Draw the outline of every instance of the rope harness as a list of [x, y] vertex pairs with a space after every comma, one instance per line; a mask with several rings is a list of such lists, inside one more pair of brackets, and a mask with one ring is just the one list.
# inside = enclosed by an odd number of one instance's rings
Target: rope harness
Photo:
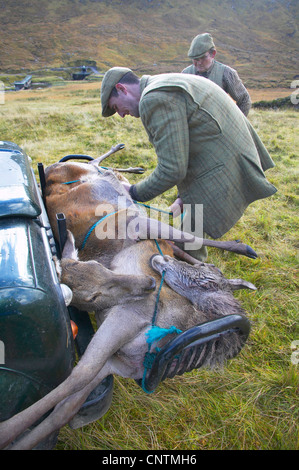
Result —
[[81, 248], [79, 249], [83, 250], [89, 237], [95, 228], [108, 217], [117, 213], [121, 211], [115, 211], [113, 212], [108, 214], [95, 223], [89, 230], [86, 235], [82, 244]]
[[[67, 185], [79, 182], [81, 182], [80, 178], [79, 180], [75, 180], [61, 183]], [[98, 172], [102, 174], [104, 173], [99, 169], [101, 168], [97, 167]], [[103, 169], [108, 169], [105, 167], [100, 167]]]
[[68, 185], [71, 184], [78, 182], [80, 182], [80, 180], [73, 180], [75, 181], [63, 182], [62, 184]]
[[[165, 269], [162, 271], [162, 275], [160, 284], [155, 303], [154, 313], [152, 319], [152, 323], [151, 327], [146, 334], [148, 346], [148, 350], [145, 355], [143, 364], [144, 368], [144, 371], [141, 384], [143, 391], [149, 394], [153, 393], [156, 390], [148, 391], [146, 387], [146, 376], [147, 372], [151, 369], [154, 362], [156, 356], [160, 349], [157, 346], [154, 351], [151, 352], [152, 345], [160, 340], [166, 336], [170, 334], [179, 334], [183, 332], [174, 326], [167, 329], [156, 326], [156, 321], [158, 312], [158, 308], [160, 297], [160, 295], [164, 281], [165, 274], [166, 270]], [[155, 240], [156, 245], [161, 256], [164, 256], [157, 240]]]
[[[151, 352], [152, 345], [160, 340], [166, 336], [170, 334], [179, 334], [183, 332], [174, 326], [167, 329], [156, 326], [156, 322], [158, 311], [158, 307], [166, 270], [163, 270], [161, 280], [156, 299], [155, 304], [151, 327], [146, 333], [148, 346], [148, 350], [145, 355], [143, 363], [144, 369], [141, 386], [144, 392], [148, 394], [154, 393], [155, 390], [148, 391], [146, 387], [146, 378], [147, 372], [151, 369], [156, 356], [159, 351], [158, 347], [155, 348], [155, 352]], [[94, 224], [87, 233], [83, 242], [81, 249], [83, 249], [90, 235], [95, 228], [108, 217], [115, 214], [120, 211], [114, 211], [101, 219]], [[165, 257], [164, 256], [162, 251], [157, 240], [154, 240], [161, 256]]]
[[[115, 211], [113, 212], [108, 214], [95, 223], [89, 230], [86, 235], [80, 249], [82, 250], [84, 248], [89, 237], [95, 228], [103, 221], [110, 216], [119, 212], [121, 211]], [[172, 212], [170, 212], [160, 209], [133, 200], [134, 204], [138, 204], [148, 208], [161, 212], [168, 213], [166, 214], [172, 215]], [[76, 180], [68, 182], [64, 183], [61, 184], [70, 184], [75, 183], [80, 181], [81, 180]], [[157, 244], [159, 251], [160, 249], [160, 253], [163, 257], [163, 254], [158, 244]], [[127, 210], [125, 209], [120, 209], [123, 210]]]
[[[158, 291], [155, 303], [154, 311], [152, 319], [152, 323], [150, 329], [146, 332], [148, 348], [143, 361], [144, 371], [141, 384], [143, 391], [148, 394], [154, 393], [156, 390], [149, 391], [146, 387], [146, 377], [147, 373], [152, 367], [155, 359], [161, 348], [156, 347], [154, 351], [151, 352], [152, 345], [162, 339], [166, 336], [172, 334], [179, 334], [183, 331], [173, 326], [167, 328], [163, 328], [156, 326], [156, 322], [161, 291], [163, 286], [166, 269], [165, 268], [162, 272], [160, 285]], [[91, 234], [99, 224], [109, 217], [116, 214], [121, 211], [115, 211], [106, 215], [96, 222], [88, 231], [80, 249], [83, 250]], [[173, 216], [172, 212], [167, 211], [133, 200], [133, 203], [141, 205], [147, 208], [168, 214], [168, 215]], [[157, 240], [154, 240], [160, 255], [164, 257], [163, 253]], [[62, 183], [63, 184], [70, 184], [80, 182], [80, 180], [76, 180]], [[98, 169], [100, 173], [102, 173], [99, 168]]]

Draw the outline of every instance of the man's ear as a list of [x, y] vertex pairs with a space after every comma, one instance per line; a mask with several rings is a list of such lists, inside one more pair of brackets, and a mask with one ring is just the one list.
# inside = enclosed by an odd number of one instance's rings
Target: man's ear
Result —
[[118, 92], [120, 91], [124, 93], [125, 94], [127, 94], [127, 90], [126, 86], [120, 83], [118, 83], [115, 85], [115, 89], [116, 88]]

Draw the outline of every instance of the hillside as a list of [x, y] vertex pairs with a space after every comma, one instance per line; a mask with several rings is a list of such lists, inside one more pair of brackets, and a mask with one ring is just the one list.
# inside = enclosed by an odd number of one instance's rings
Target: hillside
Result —
[[187, 53], [191, 39], [200, 32], [209, 31], [213, 35], [218, 52], [217, 59], [236, 68], [248, 87], [289, 86], [298, 73], [298, 58], [296, 54], [298, 42], [298, 0], [212, 0], [207, 1], [195, 0], [25, 0], [0, 0], [1, 39], [0, 44], [0, 72], [25, 72], [54, 67], [63, 67], [84, 63], [88, 60], [95, 61], [99, 71], [104, 71], [111, 66], [120, 65], [130, 67], [138, 73], [153, 73], [179, 71], [189, 63]]

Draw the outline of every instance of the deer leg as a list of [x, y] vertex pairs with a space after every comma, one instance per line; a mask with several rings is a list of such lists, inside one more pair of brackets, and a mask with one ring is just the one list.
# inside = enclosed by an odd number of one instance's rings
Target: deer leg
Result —
[[117, 144], [116, 146], [112, 146], [110, 150], [106, 153], [93, 160], [90, 161], [89, 164], [96, 165], [97, 165], [105, 159], [114, 153], [124, 148], [124, 144]]
[[172, 247], [173, 253], [177, 258], [188, 263], [192, 265], [199, 265], [197, 264], [209, 266], [213, 266], [215, 265], [201, 262], [187, 253], [181, 249], [176, 245], [172, 242], [167, 240], [165, 241]]
[[[160, 221], [153, 219], [141, 217], [132, 220], [128, 225], [128, 235], [132, 237], [134, 231], [138, 233], [139, 238], [144, 239], [163, 239], [172, 241], [197, 243], [201, 246], [209, 246], [229, 251], [255, 259], [257, 255], [251, 247], [245, 244], [235, 241], [219, 241], [201, 238], [195, 236], [187, 232], [183, 232], [168, 225]], [[137, 231], [137, 226], [139, 227]]]
[[0, 424], [0, 449], [5, 447], [19, 435], [32, 425], [46, 413], [67, 397], [79, 391], [90, 383], [96, 376], [104, 366], [107, 360], [120, 348], [137, 335], [141, 328], [145, 326], [145, 320], [140, 319], [136, 313], [128, 311], [128, 306], [118, 306], [111, 309], [109, 314], [95, 334], [78, 364], [73, 370], [69, 377], [57, 387], [44, 397], [26, 409]]
[[127, 168], [111, 168], [111, 169], [119, 172], [132, 173], [139, 174], [143, 174], [145, 171], [145, 169], [141, 167], [131, 167]]
[[26, 450], [33, 449], [37, 444], [45, 439], [54, 432], [57, 431], [69, 422], [77, 412], [78, 412], [88, 396], [101, 381], [111, 372], [109, 367], [104, 366], [104, 367], [88, 385], [81, 390], [70, 396], [57, 405], [50, 415], [37, 426], [24, 436], [7, 448], [10, 450]]

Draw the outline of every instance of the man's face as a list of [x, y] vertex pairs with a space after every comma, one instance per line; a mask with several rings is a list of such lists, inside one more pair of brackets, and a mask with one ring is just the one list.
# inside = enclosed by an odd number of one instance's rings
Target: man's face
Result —
[[207, 52], [202, 56], [193, 60], [193, 64], [198, 72], [201, 73], [208, 71], [208, 70], [211, 66], [213, 62], [214, 55]]
[[117, 86], [118, 94], [117, 96], [113, 96], [109, 98], [108, 104], [111, 109], [113, 109], [123, 118], [128, 115], [138, 118], [140, 117], [139, 110], [139, 98], [135, 96], [135, 94], [130, 91], [130, 86], [123, 85], [120, 87]]

